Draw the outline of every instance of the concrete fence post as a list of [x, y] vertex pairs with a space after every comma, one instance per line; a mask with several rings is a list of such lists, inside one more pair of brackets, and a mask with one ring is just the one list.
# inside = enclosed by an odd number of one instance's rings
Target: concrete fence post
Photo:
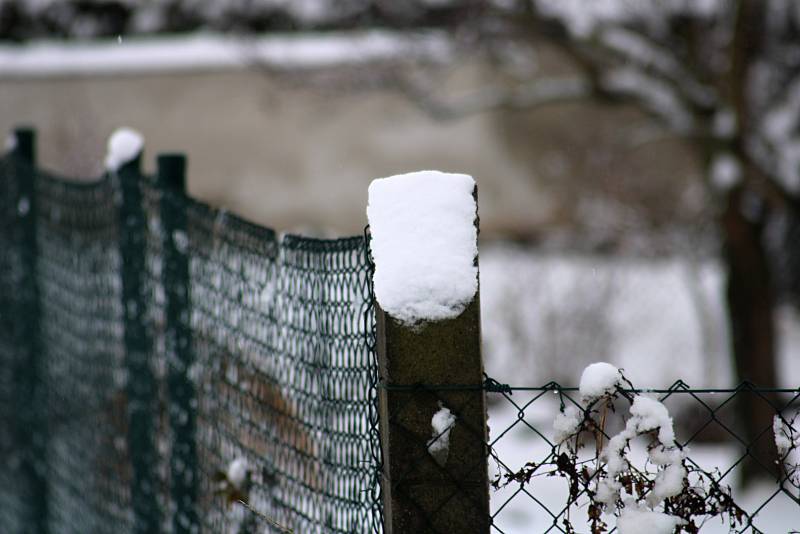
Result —
[[[457, 317], [425, 322], [411, 326], [386, 313], [376, 301], [377, 351], [381, 381], [379, 392], [379, 409], [383, 470], [382, 484], [385, 528], [389, 534], [413, 533], [488, 533], [490, 529], [486, 409], [483, 385], [484, 378], [481, 354], [481, 333], [479, 295], [478, 291]], [[443, 409], [449, 410], [448, 418], [449, 441], [444, 457], [430, 446], [437, 436], [432, 417]], [[477, 207], [477, 191], [473, 195]]]

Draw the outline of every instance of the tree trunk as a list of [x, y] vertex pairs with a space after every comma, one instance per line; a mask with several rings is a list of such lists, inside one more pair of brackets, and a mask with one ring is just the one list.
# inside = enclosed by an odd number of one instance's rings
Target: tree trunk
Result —
[[[761, 239], [765, 218], [753, 204], [754, 194], [740, 184], [729, 192], [721, 223], [724, 236], [724, 257], [727, 269], [727, 300], [732, 348], [738, 380], [751, 382], [756, 387], [771, 388], [776, 386], [775, 335], [773, 314], [774, 298], [772, 282], [767, 256]], [[749, 456], [742, 464], [742, 483], [747, 484], [755, 479], [767, 476], [774, 477], [778, 475], [776, 463], [777, 455], [771, 429], [775, 411], [769, 402], [774, 401], [774, 395], [759, 395], [746, 390], [737, 395], [735, 407], [740, 415], [741, 427], [738, 431], [740, 438], [746, 443]]]

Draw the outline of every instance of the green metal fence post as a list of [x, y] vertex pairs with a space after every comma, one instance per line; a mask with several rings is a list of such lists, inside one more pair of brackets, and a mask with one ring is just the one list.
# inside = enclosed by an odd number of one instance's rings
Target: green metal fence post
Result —
[[157, 182], [162, 194], [160, 213], [163, 236], [164, 267], [162, 277], [166, 299], [166, 346], [168, 366], [169, 419], [173, 438], [170, 466], [171, 476], [171, 495], [175, 508], [172, 522], [173, 532], [179, 533], [199, 532], [197, 501], [198, 485], [195, 414], [197, 405], [195, 389], [190, 376], [190, 370], [194, 362], [190, 316], [188, 239], [185, 206], [185, 181], [186, 157], [180, 154], [162, 154], [157, 157]]
[[131, 494], [134, 516], [134, 532], [143, 534], [158, 533], [161, 529], [161, 513], [157, 497], [157, 456], [154, 439], [154, 429], [157, 419], [156, 403], [157, 397], [157, 386], [153, 372], [151, 359], [152, 345], [146, 323], [147, 303], [144, 292], [146, 266], [145, 261], [147, 224], [143, 207], [140, 182], [143, 178], [140, 170], [141, 154], [134, 159], [124, 164], [116, 172], [121, 190], [122, 202], [120, 208], [120, 242], [123, 308], [124, 312], [124, 339], [126, 350], [126, 365], [128, 373], [126, 392], [128, 399], [128, 445], [133, 471]]
[[18, 155], [23, 161], [32, 166], [36, 166], [36, 134], [33, 129], [24, 127], [15, 128], [14, 133], [13, 133], [15, 141], [14, 153]]
[[16, 363], [15, 376], [18, 425], [17, 445], [21, 458], [20, 468], [24, 482], [27, 486], [28, 509], [31, 515], [23, 521], [25, 533], [46, 533], [48, 529], [47, 486], [45, 461], [46, 445], [44, 390], [41, 379], [42, 351], [40, 332], [40, 305], [37, 266], [38, 247], [37, 238], [36, 151], [35, 130], [27, 128], [17, 128], [14, 132], [15, 144], [14, 153], [20, 162], [16, 165], [18, 185], [17, 213], [21, 231], [21, 273], [18, 318], [21, 354]]
[[[382, 481], [385, 529], [388, 534], [464, 532], [486, 534], [490, 528], [486, 408], [483, 387], [479, 292], [458, 317], [410, 327], [388, 315], [375, 303], [378, 364], [382, 382], [379, 391], [379, 418], [384, 467]], [[433, 438], [432, 418], [444, 405], [457, 417], [450, 431], [448, 453], [445, 459], [435, 458], [428, 448]]]

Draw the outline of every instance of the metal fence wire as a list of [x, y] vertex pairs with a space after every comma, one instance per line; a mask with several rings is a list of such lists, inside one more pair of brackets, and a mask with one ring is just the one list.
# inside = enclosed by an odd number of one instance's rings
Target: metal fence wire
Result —
[[[635, 396], [641, 395], [660, 401], [674, 420], [675, 446], [682, 456], [686, 475], [681, 493], [665, 499], [659, 509], [683, 518], [680, 532], [712, 532], [751, 533], [796, 532], [800, 524], [800, 390], [759, 388], [747, 382], [731, 389], [694, 389], [679, 380], [667, 389], [639, 390], [632, 387], [619, 387], [611, 395], [586, 404], [577, 389], [552, 382], [540, 387], [508, 387], [487, 379], [485, 386], [489, 399], [491, 435], [487, 450], [492, 480], [492, 532], [520, 532], [525, 531], [571, 533], [618, 532], [615, 515], [620, 515], [621, 509], [598, 504], [601, 481], [609, 478], [609, 457], [601, 453], [609, 447], [609, 440], [625, 428]], [[632, 508], [637, 502], [649, 502], [663, 465], [659, 465], [647, 454], [657, 445], [658, 428], [631, 441], [624, 471], [614, 476]], [[743, 405], [760, 406], [770, 413], [770, 423], [757, 431], [755, 439], [747, 439], [740, 414]], [[565, 433], [556, 419], [572, 410], [581, 424]], [[776, 435], [785, 437], [781, 447], [776, 447]]]
[[325, 240], [278, 234], [187, 197], [168, 173], [176, 158], [160, 160], [158, 177], [143, 176], [136, 161], [91, 183], [51, 175], [35, 167], [33, 154], [25, 154], [26, 131], [17, 136], [17, 147], [0, 161], [0, 425], [9, 431], [0, 432], [0, 531], [16, 533], [233, 532], [381, 532], [374, 334], [369, 265], [363, 237]]

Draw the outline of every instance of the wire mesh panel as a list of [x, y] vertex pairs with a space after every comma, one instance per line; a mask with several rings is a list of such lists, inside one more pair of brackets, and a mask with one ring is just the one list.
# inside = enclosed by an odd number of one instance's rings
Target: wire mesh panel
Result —
[[124, 359], [118, 216], [111, 180], [105, 179], [91, 183], [75, 183], [40, 172], [37, 177], [38, 245], [37, 272], [40, 290], [43, 379], [47, 393], [48, 427], [47, 468], [50, 523], [52, 532], [128, 532], [131, 527], [129, 487], [131, 476], [127, 445], [127, 402], [125, 391], [127, 376]]
[[[621, 386], [602, 398], [587, 402], [575, 388], [565, 388], [554, 382], [540, 387], [490, 387], [490, 468], [494, 476], [492, 495], [492, 531], [511, 534], [525, 532], [571, 533], [578, 532], [619, 532], [619, 517], [626, 509], [638, 511], [642, 502], [683, 520], [675, 532], [699, 532], [704, 534], [792, 532], [800, 522], [800, 390], [764, 390], [745, 383], [736, 388], [722, 390], [692, 389], [680, 380], [667, 389], [643, 391]], [[660, 426], [653, 424], [620, 449], [621, 466], [612, 467], [614, 444], [611, 439], [625, 431], [634, 415], [632, 405], [639, 395], [660, 401], [674, 426], [674, 453], [680, 460], [679, 477], [671, 494], [657, 496], [665, 481], [665, 466], [658, 461]], [[762, 405], [774, 415], [774, 425], [759, 429], [757, 441], [771, 442], [774, 450], [770, 462], [764, 463], [756, 454], [756, 444], [745, 439], [738, 407], [741, 402]], [[605, 503], [601, 494], [606, 486], [619, 484], [620, 500]], [[761, 475], [751, 480], [743, 480], [745, 463], [754, 462]]]
[[[333, 240], [317, 240], [293, 236], [277, 237], [274, 232], [171, 192], [150, 190], [148, 197], [161, 199], [162, 210], [185, 210], [187, 231], [169, 237], [189, 256], [189, 295], [194, 363], [188, 371], [197, 389], [196, 431], [199, 472], [199, 514], [203, 529], [210, 532], [361, 532], [380, 528], [375, 491], [378, 442], [374, 433], [374, 358], [370, 341], [372, 322], [364, 241], [361, 237]], [[163, 241], [163, 224], [151, 224], [151, 242]], [[151, 279], [156, 280], [164, 266], [151, 260]]]
[[[373, 317], [364, 238], [318, 240], [277, 234], [194, 201], [142, 175], [133, 165], [98, 181], [78, 183], [40, 171], [16, 158], [0, 159], [0, 289], [0, 417], [10, 432], [0, 433], [0, 523], [4, 532], [282, 532], [374, 532], [381, 531]], [[34, 224], [26, 225], [26, 213], [34, 213]]]

